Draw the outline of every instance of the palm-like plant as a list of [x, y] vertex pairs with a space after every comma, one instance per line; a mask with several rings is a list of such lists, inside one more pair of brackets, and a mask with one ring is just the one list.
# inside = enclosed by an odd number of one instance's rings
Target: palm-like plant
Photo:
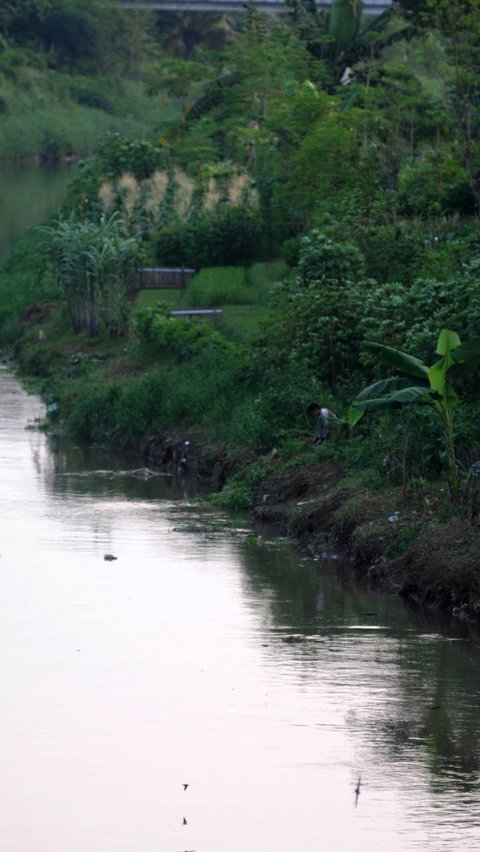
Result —
[[313, 0], [285, 0], [291, 9], [300, 35], [306, 42], [309, 50], [314, 56], [327, 62], [333, 71], [336, 81], [340, 80], [346, 68], [353, 65], [362, 58], [377, 54], [384, 48], [396, 41], [405, 37], [412, 31], [412, 26], [408, 24], [388, 33], [384, 31], [395, 14], [394, 8], [388, 8], [378, 15], [365, 17], [363, 11], [363, 4], [358, 0], [332, 0], [329, 12], [319, 12]]
[[441, 358], [429, 368], [420, 359], [398, 350], [372, 342], [363, 343], [362, 348], [391, 367], [397, 375], [376, 382], [361, 391], [349, 409], [348, 420], [353, 427], [366, 412], [373, 412], [385, 409], [401, 409], [404, 405], [419, 404], [431, 406], [439, 419], [446, 446], [449, 486], [452, 500], [456, 500], [459, 492], [458, 469], [455, 450], [454, 413], [461, 401], [453, 385], [457, 379], [471, 372], [480, 365], [480, 337], [474, 337], [462, 345], [457, 332], [443, 329], [438, 338], [436, 352]]
[[48, 244], [45, 252], [48, 259], [53, 262], [58, 282], [65, 298], [69, 315], [76, 333], [85, 328], [92, 337], [99, 333], [100, 322], [103, 318], [110, 329], [119, 329], [122, 302], [129, 271], [136, 259], [137, 247], [135, 239], [127, 236], [120, 215], [116, 212], [109, 217], [103, 216], [98, 224], [90, 220], [79, 221], [72, 214], [69, 218], [56, 220], [51, 226], [41, 228], [48, 238]]

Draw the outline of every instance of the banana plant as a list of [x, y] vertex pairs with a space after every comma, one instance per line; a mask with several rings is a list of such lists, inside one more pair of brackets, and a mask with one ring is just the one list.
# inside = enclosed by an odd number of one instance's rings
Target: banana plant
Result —
[[389, 7], [376, 16], [364, 16], [362, 0], [332, 0], [330, 9], [327, 13], [319, 12], [314, 0], [286, 0], [301, 36], [306, 40], [308, 48], [315, 57], [329, 62], [338, 81], [342, 76], [343, 72], [364, 56], [370, 56], [373, 49], [376, 53], [398, 40], [411, 34], [411, 25], [400, 27], [394, 31], [386, 33], [385, 29], [396, 13], [395, 7]]
[[455, 450], [454, 413], [461, 401], [453, 385], [455, 381], [480, 366], [480, 337], [474, 337], [462, 345], [458, 333], [444, 328], [438, 338], [436, 352], [440, 357], [430, 368], [417, 358], [399, 350], [373, 342], [365, 342], [362, 348], [392, 368], [396, 375], [376, 382], [361, 391], [351, 405], [348, 414], [348, 421], [353, 428], [366, 412], [373, 412], [386, 409], [401, 409], [404, 405], [419, 404], [431, 406], [439, 419], [446, 447], [449, 487], [452, 500], [457, 500], [459, 491], [458, 469]]

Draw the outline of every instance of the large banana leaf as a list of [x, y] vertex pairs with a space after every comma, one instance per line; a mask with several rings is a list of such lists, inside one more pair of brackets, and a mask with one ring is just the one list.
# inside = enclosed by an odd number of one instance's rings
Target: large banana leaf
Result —
[[336, 53], [338, 53], [346, 49], [356, 36], [360, 14], [359, 4], [357, 4], [357, 0], [332, 0], [328, 23], [328, 35], [334, 40]]
[[347, 412], [346, 419], [347, 423], [353, 428], [363, 416], [365, 412], [357, 407], [353, 402], [349, 407]]
[[413, 377], [428, 380], [428, 368], [422, 361], [408, 354], [384, 345], [371, 342], [364, 342], [361, 347], [366, 351], [370, 352], [378, 357], [379, 359], [393, 367], [400, 372]]
[[377, 411], [382, 409], [395, 408], [401, 407], [406, 404], [423, 402], [429, 403], [432, 392], [428, 387], [422, 386], [411, 386], [392, 393], [385, 397], [362, 400], [357, 399], [353, 402], [354, 407], [358, 408], [364, 411]]
[[476, 368], [480, 363], [480, 337], [473, 337], [464, 343], [456, 347], [452, 354], [453, 360], [458, 363], [461, 362], [465, 363], [469, 367]]
[[[412, 387], [412, 381], [410, 378], [396, 377], [392, 377], [378, 381], [367, 387], [360, 392], [357, 397], [357, 400], [364, 400], [373, 397], [378, 397], [384, 394], [389, 394], [393, 391], [405, 389]], [[427, 391], [429, 387], [428, 381], [425, 381], [424, 386]], [[421, 386], [417, 380], [416, 386]]]
[[362, 29], [358, 35], [359, 39], [363, 39], [369, 32], [380, 33], [392, 17], [393, 11], [390, 7], [378, 15], [373, 18], [369, 16], [367, 25]]
[[458, 348], [461, 342], [457, 333], [447, 329], [442, 329], [438, 338], [436, 352], [438, 354], [446, 357], [452, 354], [452, 351]]
[[458, 396], [449, 381], [447, 381], [447, 372], [454, 363], [451, 356], [446, 357], [441, 359], [428, 370], [428, 375], [431, 387], [439, 396], [453, 399]]

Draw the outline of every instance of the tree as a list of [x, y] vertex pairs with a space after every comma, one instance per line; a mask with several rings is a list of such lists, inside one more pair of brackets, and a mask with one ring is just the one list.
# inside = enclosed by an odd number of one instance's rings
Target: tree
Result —
[[10, 36], [20, 41], [29, 40], [37, 41], [39, 29], [46, 14], [53, 8], [53, 4], [52, 0], [3, 0], [0, 4], [0, 32], [7, 38]]
[[480, 337], [473, 337], [462, 345], [456, 332], [443, 328], [438, 338], [436, 352], [441, 358], [430, 367], [417, 358], [399, 350], [372, 342], [363, 343], [362, 348], [393, 368], [398, 375], [377, 381], [360, 392], [350, 407], [348, 418], [351, 425], [355, 425], [366, 412], [374, 412], [386, 409], [401, 409], [407, 405], [418, 404], [431, 406], [440, 423], [445, 443], [450, 494], [453, 501], [457, 501], [459, 489], [457, 462], [455, 450], [454, 415], [461, 400], [453, 386], [455, 380], [471, 372], [480, 365]]
[[55, 61], [69, 66], [71, 72], [82, 60], [91, 59], [96, 56], [98, 41], [98, 32], [96, 20], [87, 13], [66, 7], [54, 10], [47, 14], [44, 19], [41, 30], [45, 47]]
[[401, 7], [405, 6], [415, 23], [427, 31], [435, 27], [440, 33], [451, 69], [450, 101], [464, 158], [470, 188], [475, 198], [477, 213], [480, 208], [480, 147], [479, 143], [480, 131], [480, 78], [478, 72], [480, 61], [480, 0], [427, 0], [419, 6], [418, 0], [401, 0]]
[[224, 47], [230, 36], [230, 28], [225, 14], [220, 14], [204, 12], [199, 15], [197, 11], [192, 13], [163, 11], [156, 14], [156, 25], [160, 43], [169, 54], [184, 59], [190, 59], [194, 55], [196, 48], [201, 47], [208, 50], [219, 50]]
[[183, 121], [187, 118], [190, 108], [190, 101], [195, 90], [195, 84], [211, 76], [210, 70], [206, 64], [192, 60], [188, 61], [173, 59], [162, 59], [156, 66], [152, 73], [148, 86], [149, 94], [154, 95], [167, 91], [173, 95], [179, 100]]
[[302, 38], [313, 55], [328, 62], [333, 74], [335, 82], [339, 82], [347, 68], [351, 67], [362, 58], [372, 59], [380, 54], [381, 50], [398, 40], [407, 37], [412, 31], [412, 26], [406, 25], [387, 33], [386, 29], [395, 14], [393, 6], [374, 17], [365, 18], [363, 12], [363, 4], [354, 0], [333, 0], [329, 12], [319, 12], [313, 0], [286, 0], [292, 10], [292, 14], [298, 34]]

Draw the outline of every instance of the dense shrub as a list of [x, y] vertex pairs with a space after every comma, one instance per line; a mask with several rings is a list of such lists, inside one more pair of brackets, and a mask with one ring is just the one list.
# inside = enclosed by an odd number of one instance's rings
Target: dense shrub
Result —
[[325, 280], [341, 282], [346, 279], [354, 280], [363, 277], [365, 273], [364, 259], [357, 246], [349, 242], [336, 242], [328, 238], [320, 230], [316, 229], [302, 239], [300, 243], [300, 253], [298, 265], [298, 271], [302, 282], [307, 286], [315, 281]]
[[133, 323], [133, 334], [134, 344], [142, 355], [172, 355], [178, 362], [191, 358], [205, 347], [210, 347], [220, 351], [226, 351], [232, 347], [213, 327], [210, 322], [194, 318], [183, 317], [179, 318], [172, 317], [168, 308], [160, 304], [156, 307], [142, 309], [136, 312]]
[[467, 215], [474, 212], [474, 202], [473, 195], [469, 189], [466, 170], [451, 153], [435, 150], [424, 154], [418, 159], [404, 166], [399, 175], [399, 203], [403, 212], [409, 215], [417, 215], [425, 217], [457, 211]]
[[100, 142], [97, 154], [80, 163], [71, 182], [65, 207], [68, 211], [74, 208], [82, 208], [82, 213], [100, 208], [98, 193], [101, 186], [108, 180], [115, 180], [127, 173], [133, 175], [138, 181], [147, 179], [168, 160], [168, 154], [159, 147], [144, 139], [129, 140], [118, 133], [107, 133]]
[[116, 111], [114, 106], [110, 99], [106, 97], [104, 93], [94, 84], [90, 84], [89, 80], [70, 87], [70, 96], [78, 104], [89, 107], [102, 110], [108, 113], [113, 113]]
[[425, 250], [424, 234], [417, 229], [401, 224], [385, 224], [374, 223], [359, 226], [355, 232], [355, 239], [364, 256], [368, 275], [383, 282], [390, 282], [399, 281], [405, 283], [411, 280], [419, 269]]
[[201, 215], [196, 220], [183, 223], [176, 222], [161, 229], [156, 239], [156, 258], [160, 264], [177, 266], [182, 265], [195, 267], [232, 265], [238, 263], [244, 264], [256, 259], [261, 259], [263, 248], [263, 229], [261, 220], [257, 211], [246, 206], [234, 207], [223, 205], [214, 212]]

